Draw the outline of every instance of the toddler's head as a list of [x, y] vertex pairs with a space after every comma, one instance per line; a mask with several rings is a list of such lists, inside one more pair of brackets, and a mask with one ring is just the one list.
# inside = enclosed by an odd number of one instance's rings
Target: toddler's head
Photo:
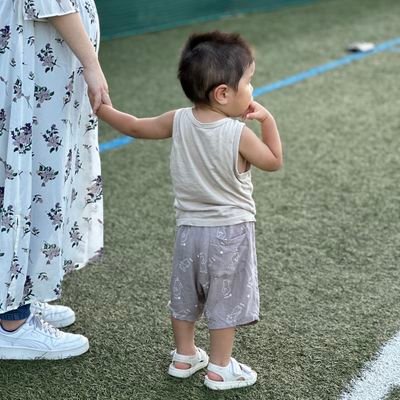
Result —
[[239, 83], [245, 73], [254, 62], [254, 58], [253, 53], [249, 45], [239, 34], [233, 33], [225, 33], [217, 31], [206, 33], [192, 34], [187, 41], [182, 51], [178, 69], [178, 76], [183, 90], [187, 97], [195, 104], [211, 105], [210, 93], [217, 87], [224, 84], [237, 91], [239, 86]]

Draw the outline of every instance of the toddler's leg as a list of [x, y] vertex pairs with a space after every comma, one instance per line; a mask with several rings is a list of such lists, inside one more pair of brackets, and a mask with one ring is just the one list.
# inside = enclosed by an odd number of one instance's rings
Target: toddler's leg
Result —
[[[190, 356], [196, 354], [196, 349], [194, 341], [195, 329], [195, 322], [178, 320], [172, 317], [171, 316], [172, 325], [177, 353], [184, 355]], [[189, 369], [191, 366], [188, 364], [179, 362], [175, 362], [175, 367], [181, 369]]]
[[248, 366], [238, 362], [231, 356], [235, 333], [235, 328], [210, 330], [211, 348], [210, 361], [204, 383], [207, 387], [213, 390], [223, 390], [239, 388], [253, 385], [257, 379], [257, 373]]
[[[230, 363], [231, 357], [235, 334], [235, 327], [231, 328], [221, 329], [216, 329], [210, 330], [210, 362], [219, 366], [224, 367]], [[208, 377], [213, 380], [221, 381], [222, 379], [219, 375], [213, 372], [208, 371]]]
[[175, 338], [176, 349], [172, 353], [172, 361], [169, 367], [168, 372], [170, 375], [178, 378], [188, 378], [201, 369], [205, 368], [208, 364], [209, 358], [206, 352], [194, 345], [194, 338], [195, 322], [178, 320], [172, 317], [172, 325]]

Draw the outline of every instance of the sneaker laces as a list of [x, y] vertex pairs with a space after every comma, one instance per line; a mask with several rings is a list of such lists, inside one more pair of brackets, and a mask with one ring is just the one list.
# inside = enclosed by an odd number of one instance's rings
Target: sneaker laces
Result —
[[61, 333], [61, 331], [53, 326], [46, 322], [37, 315], [32, 315], [32, 317], [29, 322], [29, 324], [33, 326], [34, 328], [49, 334], [55, 337], [59, 337]]
[[44, 316], [44, 315], [49, 308], [50, 307], [48, 303], [44, 302], [34, 301], [36, 302], [31, 303], [31, 309], [32, 313], [39, 316], [39, 317]]
[[30, 305], [41, 310], [45, 310], [48, 306], [48, 304], [44, 302], [41, 302], [38, 301], [34, 302]]

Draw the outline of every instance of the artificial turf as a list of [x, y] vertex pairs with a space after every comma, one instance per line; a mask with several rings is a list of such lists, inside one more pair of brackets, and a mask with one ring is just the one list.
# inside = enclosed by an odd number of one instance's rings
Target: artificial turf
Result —
[[[65, 278], [63, 301], [77, 311], [77, 322], [67, 331], [83, 333], [89, 337], [92, 347], [85, 356], [65, 361], [0, 362], [0, 399], [133, 399], [150, 400], [217, 399], [326, 400], [337, 399], [360, 369], [399, 328], [400, 312], [399, 270], [400, 158], [399, 81], [400, 53], [394, 49], [258, 98], [276, 117], [284, 144], [285, 164], [281, 172], [269, 173], [253, 170], [254, 194], [257, 206], [257, 242], [262, 318], [256, 326], [239, 330], [234, 355], [258, 371], [259, 379], [255, 387], [222, 393], [211, 392], [202, 385], [201, 374], [184, 381], [169, 378], [166, 372], [173, 344], [167, 308], [170, 269], [174, 235], [173, 199], [169, 175], [169, 141], [135, 141], [129, 146], [102, 154], [105, 200], [105, 258], [102, 264], [94, 265]], [[254, 86], [258, 87], [311, 67], [344, 56], [346, 44], [357, 40], [380, 42], [399, 36], [400, 4], [397, 0], [325, 0], [303, 6], [286, 8], [269, 13], [259, 13], [101, 43], [101, 61], [110, 86], [114, 106], [139, 116], [153, 115], [188, 104], [175, 78], [179, 50], [190, 31], [217, 29], [241, 32], [255, 46], [257, 62]], [[198, 344], [207, 349], [207, 331], [204, 323], [199, 323]], [[100, 139], [103, 143], [118, 135], [102, 123]], [[394, 389], [389, 400], [400, 399], [400, 390]]]

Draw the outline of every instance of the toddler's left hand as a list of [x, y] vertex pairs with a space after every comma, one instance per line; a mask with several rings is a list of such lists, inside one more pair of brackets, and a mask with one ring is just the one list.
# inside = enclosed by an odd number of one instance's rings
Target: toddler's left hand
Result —
[[262, 105], [255, 101], [252, 101], [245, 113], [244, 118], [250, 120], [258, 120], [256, 121], [263, 122], [269, 115], [269, 113], [266, 108], [262, 106]]

